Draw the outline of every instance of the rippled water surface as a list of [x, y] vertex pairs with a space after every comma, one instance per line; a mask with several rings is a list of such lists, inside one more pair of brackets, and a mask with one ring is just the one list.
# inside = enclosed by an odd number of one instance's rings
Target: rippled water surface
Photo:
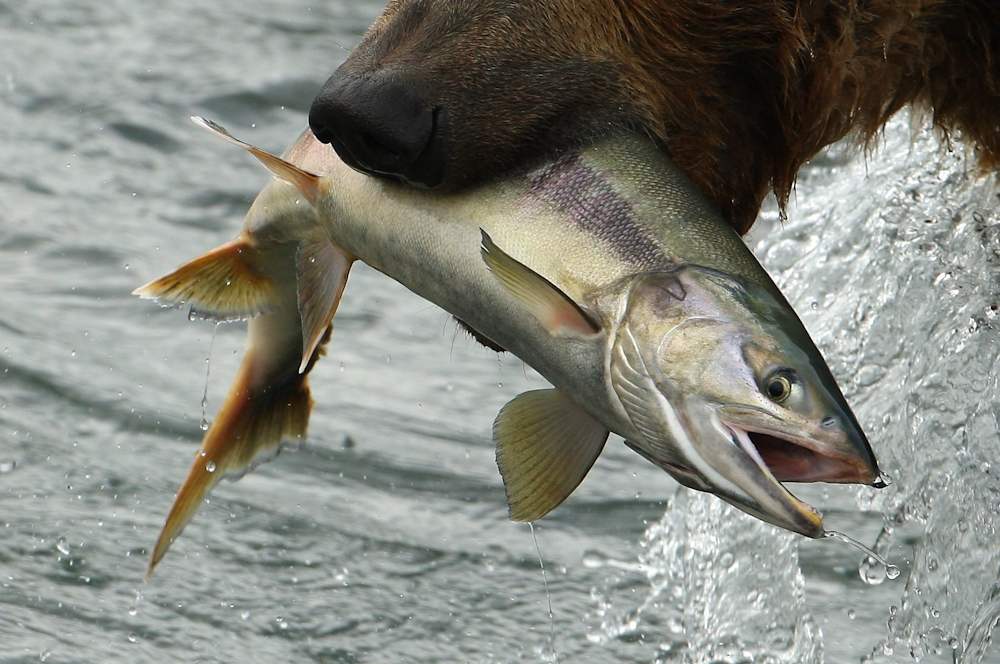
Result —
[[312, 373], [316, 405], [309, 444], [238, 481], [220, 485], [148, 583], [142, 583], [148, 553], [199, 440], [206, 371], [210, 417], [234, 373], [246, 332], [242, 325], [213, 326], [135, 299], [130, 290], [233, 236], [249, 203], [268, 178], [248, 156], [207, 136], [186, 119], [205, 114], [263, 147], [279, 152], [299, 134], [313, 95], [380, 10], [380, 2], [62, 2], [0, 2], [0, 298], [0, 662], [101, 662], [105, 661], [552, 662], [552, 641], [562, 662], [876, 662], [992, 662], [1000, 658], [989, 637], [1000, 612], [997, 384], [1000, 230], [994, 186], [973, 173], [958, 140], [947, 150], [917, 122], [896, 121], [869, 159], [837, 148], [805, 169], [786, 222], [766, 212], [750, 243], [803, 315], [895, 482], [885, 491], [808, 487], [795, 491], [824, 510], [828, 524], [875, 547], [903, 569], [900, 579], [885, 582], [876, 567], [859, 576], [860, 553], [834, 541], [803, 541], [686, 490], [618, 443], [610, 445], [578, 492], [536, 527], [554, 614], [552, 626], [534, 544], [526, 527], [510, 524], [488, 434], [495, 412], [516, 393], [544, 382], [514, 359], [501, 359], [469, 342], [442, 313], [371, 270], [357, 267], [340, 310], [329, 355]]

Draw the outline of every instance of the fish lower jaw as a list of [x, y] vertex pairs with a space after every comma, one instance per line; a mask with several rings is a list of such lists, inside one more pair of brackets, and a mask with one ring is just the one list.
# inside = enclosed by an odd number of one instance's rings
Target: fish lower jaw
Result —
[[821, 522], [821, 515], [815, 508], [796, 497], [783, 486], [782, 482], [787, 481], [775, 472], [771, 465], [774, 459], [768, 460], [758, 447], [756, 443], [750, 435], [754, 433], [735, 425], [724, 423], [730, 432], [734, 443], [756, 463], [763, 473], [771, 478], [776, 484], [780, 485], [787, 498], [794, 504], [797, 510]]

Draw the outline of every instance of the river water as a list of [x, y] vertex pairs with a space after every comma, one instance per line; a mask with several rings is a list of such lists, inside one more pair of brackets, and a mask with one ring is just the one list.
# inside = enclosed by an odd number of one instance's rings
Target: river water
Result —
[[1000, 656], [989, 637], [1000, 612], [1000, 484], [997, 480], [1000, 233], [995, 186], [976, 174], [960, 137], [943, 146], [919, 118], [900, 118], [868, 156], [837, 146], [805, 168], [786, 221], [767, 209], [749, 242], [802, 314], [895, 482], [886, 491], [810, 486], [795, 491], [825, 512], [827, 525], [873, 545], [903, 570], [893, 582], [842, 542], [802, 540], [684, 489], [614, 440], [568, 503], [534, 527], [549, 586], [546, 593], [532, 536], [525, 526], [510, 524], [489, 437], [493, 416], [509, 398], [544, 382], [514, 359], [502, 359], [470, 342], [444, 314], [363, 265], [354, 270], [328, 354], [312, 374], [316, 405], [308, 445], [217, 489], [147, 584], [145, 559], [198, 443], [206, 378], [209, 418], [219, 403], [241, 355], [246, 327], [195, 321], [130, 296], [132, 289], [233, 236], [266, 175], [254, 160], [193, 127], [187, 116], [204, 114], [264, 148], [279, 152], [299, 134], [312, 96], [380, 10], [380, 2], [110, 0], [100, 3], [0, 0], [0, 340], [0, 662], [282, 662], [541, 662], [558, 661], [698, 663], [840, 662], [995, 662]]

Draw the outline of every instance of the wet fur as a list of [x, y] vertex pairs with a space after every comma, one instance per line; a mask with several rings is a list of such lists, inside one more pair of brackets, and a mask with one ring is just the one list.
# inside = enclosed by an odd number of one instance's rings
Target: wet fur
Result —
[[557, 0], [393, 0], [341, 69], [352, 75], [403, 79], [449, 110], [453, 163], [452, 186], [459, 187], [528, 165], [616, 125], [629, 125], [650, 133], [741, 234], [750, 228], [767, 193], [773, 190], [782, 206], [787, 200], [800, 167], [826, 145], [852, 134], [860, 142], [870, 141], [893, 113], [910, 103], [931, 113], [935, 124], [946, 133], [961, 132], [973, 141], [980, 164], [988, 170], [1000, 166], [1000, 7], [1000, 3], [982, 0]]

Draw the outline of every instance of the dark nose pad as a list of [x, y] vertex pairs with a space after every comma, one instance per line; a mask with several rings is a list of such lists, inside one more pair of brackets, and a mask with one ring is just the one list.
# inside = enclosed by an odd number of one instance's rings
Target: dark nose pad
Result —
[[324, 86], [312, 104], [309, 117], [310, 126], [318, 141], [331, 144], [346, 164], [367, 173], [389, 177], [424, 187], [437, 187], [444, 181], [445, 167], [444, 114], [426, 103], [418, 93], [403, 84], [341, 75], [335, 73]]

